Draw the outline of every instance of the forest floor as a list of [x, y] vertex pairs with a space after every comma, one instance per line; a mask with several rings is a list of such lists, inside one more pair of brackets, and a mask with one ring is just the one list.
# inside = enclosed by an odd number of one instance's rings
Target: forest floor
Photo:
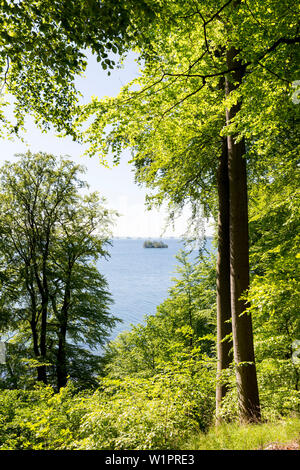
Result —
[[299, 441], [290, 441], [292, 442], [286, 443], [284, 444], [275, 442], [271, 443], [265, 447], [264, 448], [263, 450], [300, 450], [300, 448]]
[[193, 436], [190, 440], [183, 448], [193, 450], [300, 450], [300, 417], [292, 417], [284, 419], [275, 422], [267, 422], [259, 424], [241, 425], [237, 423], [223, 424], [218, 427], [213, 427], [206, 433], [199, 433]]

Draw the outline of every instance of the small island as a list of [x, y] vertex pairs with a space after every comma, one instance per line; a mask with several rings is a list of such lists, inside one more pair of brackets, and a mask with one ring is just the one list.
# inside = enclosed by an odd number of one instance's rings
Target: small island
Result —
[[145, 241], [143, 245], [144, 248], [168, 248], [168, 245], [162, 242], [147, 240], [149, 241]]

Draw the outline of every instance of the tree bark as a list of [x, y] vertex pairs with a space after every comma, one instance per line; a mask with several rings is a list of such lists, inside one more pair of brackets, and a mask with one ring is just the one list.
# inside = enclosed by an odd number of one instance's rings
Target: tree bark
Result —
[[[40, 342], [40, 351], [41, 361], [46, 362], [47, 349], [46, 345], [47, 329], [48, 302], [48, 296], [47, 294], [43, 300], [42, 299], [41, 314], [41, 319]], [[47, 384], [47, 376], [46, 365], [42, 364], [38, 369], [38, 380], [43, 382], [43, 383]]]
[[73, 267], [69, 264], [69, 276], [66, 282], [63, 304], [59, 316], [59, 320], [60, 324], [58, 336], [59, 341], [58, 345], [57, 362], [57, 385], [58, 391], [62, 387], [66, 386], [67, 382], [67, 367], [66, 344], [66, 338], [68, 323], [68, 317], [71, 295], [71, 283], [70, 274]]
[[[254, 422], [260, 420], [260, 408], [253, 343], [252, 320], [250, 314], [246, 312], [247, 304], [241, 297], [249, 289], [249, 251], [248, 216], [247, 175], [246, 171], [245, 144], [244, 140], [236, 141], [237, 136], [232, 134], [227, 137], [228, 153], [228, 158], [230, 221], [230, 264], [231, 286], [231, 304], [234, 354], [240, 418], [242, 422]], [[243, 69], [241, 62], [236, 58], [238, 51], [232, 47], [227, 50], [227, 65], [230, 69], [236, 66], [236, 70], [231, 77], [226, 76], [225, 83], [226, 97], [242, 83]], [[226, 110], [226, 120], [228, 126], [240, 110], [240, 102]]]
[[58, 348], [57, 357], [57, 387], [59, 391], [61, 388], [66, 386], [67, 382], [67, 373], [66, 350], [66, 342], [67, 322], [65, 321], [61, 323], [59, 332], [58, 336], [59, 336]]
[[[32, 334], [33, 344], [33, 349], [35, 357], [39, 360], [41, 359], [41, 355], [40, 350], [38, 336], [38, 330], [37, 326], [38, 320], [37, 301], [35, 292], [34, 287], [32, 281], [32, 273], [30, 273], [30, 262], [27, 262], [25, 268], [25, 277], [26, 287], [30, 297], [31, 303], [31, 316], [30, 325]], [[47, 383], [47, 379], [46, 368], [45, 366], [38, 366], [37, 369], [37, 381]]]
[[217, 270], [217, 374], [216, 397], [216, 422], [218, 425], [221, 421], [220, 413], [222, 401], [227, 392], [228, 387], [224, 381], [224, 376], [223, 371], [227, 369], [232, 361], [232, 341], [228, 337], [232, 331], [231, 324], [231, 303], [230, 280], [230, 252], [229, 245], [230, 241], [229, 234], [229, 190], [228, 167], [228, 161], [227, 140], [223, 137], [222, 150], [219, 159], [217, 178], [219, 208], [218, 215], [218, 247]]
[[[38, 336], [37, 325], [35, 319], [31, 319], [33, 320], [30, 322], [32, 334], [33, 342], [33, 348], [35, 356], [39, 361], [41, 357], [38, 341]], [[45, 384], [47, 383], [47, 379], [46, 370], [45, 366], [41, 366], [37, 367], [37, 380], [40, 382], [44, 382]]]

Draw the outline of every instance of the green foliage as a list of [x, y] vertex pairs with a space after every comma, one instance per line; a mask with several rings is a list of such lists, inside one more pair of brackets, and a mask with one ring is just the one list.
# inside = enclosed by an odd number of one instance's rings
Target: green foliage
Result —
[[123, 334], [111, 343], [106, 358], [106, 377], [99, 379], [96, 392], [75, 393], [70, 384], [57, 395], [50, 388], [40, 388], [33, 391], [2, 391], [3, 423], [2, 448], [65, 449], [144, 449], [177, 448], [194, 432], [207, 429], [213, 420], [215, 395], [215, 361], [213, 352], [214, 332], [209, 305], [214, 295], [213, 268], [208, 258], [200, 270], [199, 264], [192, 265], [186, 253], [181, 253], [178, 257], [180, 264], [178, 268], [179, 276], [170, 291], [170, 297], [159, 307], [156, 315], [147, 317], [144, 325], [138, 325], [129, 332]]
[[[122, 88], [118, 97], [94, 98], [90, 103], [82, 107], [78, 116], [78, 130], [82, 124], [82, 136], [89, 146], [88, 155], [100, 154], [104, 160], [112, 154], [115, 161], [119, 160], [123, 148], [131, 147], [137, 182], [147, 185], [149, 192], [148, 201], [159, 204], [168, 200], [172, 205], [200, 201], [208, 213], [214, 212], [217, 159], [221, 149], [221, 136], [237, 131], [240, 138], [244, 136], [251, 151], [251, 165], [255, 164], [261, 156], [272, 155], [276, 145], [285, 145], [282, 138], [285, 133], [285, 141], [294, 137], [286, 129], [286, 123], [292, 121], [298, 113], [297, 106], [292, 104], [293, 82], [298, 79], [297, 42], [298, 5], [294, 0], [290, 0], [283, 5], [277, 0], [271, 0], [263, 5], [255, 0], [236, 2], [224, 2], [214, 0], [207, 1], [163, 2], [161, 13], [145, 32], [144, 42], [137, 46], [141, 68], [139, 77]], [[228, 47], [235, 47], [239, 52], [239, 57], [245, 66], [246, 72], [241, 86], [225, 100], [223, 77], [228, 74], [224, 51]], [[225, 126], [225, 108], [233, 105], [239, 99], [243, 103], [241, 111], [230, 126]]]
[[[52, 384], [57, 372], [58, 378], [58, 387], [65, 384], [67, 373], [82, 385], [88, 386], [96, 382], [92, 371], [100, 368], [101, 360], [91, 351], [103, 346], [111, 328], [117, 319], [111, 316], [109, 310], [111, 299], [105, 279], [99, 272], [95, 262], [108, 254], [106, 248], [110, 234], [113, 213], [106, 208], [104, 200], [95, 192], [81, 197], [79, 189], [87, 185], [78, 178], [82, 168], [69, 161], [42, 153], [33, 155], [29, 153], [20, 156], [19, 162], [13, 164], [7, 163], [1, 168], [0, 197], [1, 202], [0, 251], [2, 281], [0, 293], [0, 300], [2, 312], [1, 333], [9, 338], [7, 365], [0, 365], [4, 376], [3, 386], [14, 383], [24, 386], [18, 375], [26, 363], [32, 373], [37, 368], [39, 380], [47, 381], [45, 374], [42, 378], [39, 374], [44, 366], [49, 367], [49, 376]], [[75, 365], [75, 361], [84, 361], [87, 365], [83, 369]], [[28, 375], [29, 370], [22, 373], [22, 378]], [[18, 354], [20, 363], [16, 364]]]
[[199, 358], [204, 357], [210, 358], [214, 357], [215, 333], [215, 281], [214, 277], [215, 269], [213, 259], [204, 258], [202, 263], [193, 263], [189, 260], [188, 253], [180, 252], [177, 256], [179, 264], [177, 268], [177, 277], [173, 279], [173, 285], [169, 291], [169, 297], [157, 307], [157, 311], [155, 315], [146, 316], [143, 323], [132, 327], [130, 331], [122, 333], [107, 346], [107, 369], [113, 377], [136, 376], [148, 377], [156, 374], [164, 364], [173, 364], [182, 356], [182, 364], [184, 365], [186, 355], [192, 354], [195, 349]]
[[198, 450], [262, 450], [267, 448], [271, 444], [295, 444], [299, 446], [300, 440], [300, 419], [293, 417], [285, 420], [281, 420], [277, 422], [265, 423], [258, 425], [248, 425], [240, 426], [236, 424], [230, 424], [222, 425], [210, 430], [208, 433], [196, 435], [185, 444], [181, 449]]
[[54, 394], [51, 388], [40, 388], [34, 391], [10, 390], [0, 391], [1, 413], [0, 449], [134, 449], [177, 448], [181, 442], [188, 438], [192, 430], [204, 429], [211, 421], [212, 400], [207, 397], [213, 396], [214, 385], [209, 372], [209, 365], [206, 373], [195, 363], [193, 371], [188, 363], [184, 369], [166, 368], [164, 372], [148, 380], [128, 377], [121, 380], [103, 379], [98, 390], [92, 394], [75, 393], [70, 386], [61, 390], [59, 394]]
[[261, 449], [271, 442], [284, 443], [299, 440], [299, 419], [293, 418], [260, 425], [245, 426], [241, 427], [235, 424], [225, 425], [211, 430], [207, 433], [200, 433], [196, 418], [199, 411], [203, 417], [205, 410], [209, 416], [211, 403], [207, 400], [207, 377], [202, 377], [206, 382], [198, 382], [196, 390], [187, 371], [179, 374], [168, 372], [163, 376], [155, 377], [151, 382], [140, 379], [128, 379], [124, 381], [104, 380], [100, 390], [91, 395], [74, 393], [70, 385], [56, 394], [49, 388], [42, 387], [32, 391], [8, 390], [0, 392], [0, 450], [33, 449], [37, 450], [90, 449], [212, 449]]
[[[282, 431], [277, 427], [269, 425], [261, 432], [261, 426], [246, 429], [234, 425], [220, 430], [218, 434], [211, 432], [207, 435], [199, 435], [199, 428], [206, 431], [213, 417], [214, 384], [210, 374], [203, 373], [203, 363], [201, 373], [192, 373], [181, 367], [179, 371], [169, 370], [149, 380], [128, 377], [122, 381], [107, 379], [100, 383], [101, 388], [92, 395], [75, 393], [68, 387], [54, 395], [51, 389], [31, 391], [14, 390], [1, 392], [1, 419], [0, 448], [5, 449], [141, 449], [187, 448], [212, 449], [246, 449], [259, 447], [258, 439], [267, 445], [271, 440], [284, 442], [296, 438], [299, 431], [299, 421], [292, 425], [284, 425]], [[283, 433], [289, 428], [291, 432]], [[184, 441], [189, 443], [185, 448]]]
[[[248, 296], [251, 305], [250, 310], [254, 318], [256, 351], [256, 355], [259, 365], [259, 373], [261, 384], [261, 395], [269, 411], [275, 408], [282, 414], [287, 414], [292, 410], [299, 410], [300, 402], [299, 388], [300, 366], [295, 357], [297, 346], [297, 341], [300, 337], [299, 299], [299, 263], [298, 259], [299, 247], [299, 171], [296, 154], [293, 159], [290, 154], [290, 159], [274, 169], [270, 168], [264, 182], [252, 189], [252, 196], [255, 204], [251, 205], [250, 220], [250, 226], [253, 242], [251, 255], [253, 278]], [[276, 155], [277, 160], [281, 155]]]
[[[1, 419], [0, 449], [5, 450], [33, 449], [38, 450], [43, 450], [48, 448], [55, 449], [65, 449], [72, 445], [75, 435], [79, 428], [82, 413], [77, 405], [83, 398], [75, 398], [71, 387], [61, 390], [59, 394], [54, 394], [52, 387], [39, 387], [32, 391], [16, 390], [8, 390], [0, 392], [1, 405], [0, 407]], [[73, 403], [72, 407], [69, 405]]]
[[[250, 253], [251, 283], [247, 298], [249, 305], [248, 311], [252, 314], [254, 330], [255, 350], [262, 414], [265, 419], [272, 419], [298, 412], [300, 408], [299, 380], [300, 376], [300, 366], [297, 354], [300, 336], [299, 307], [299, 263], [298, 259], [299, 247], [299, 178], [298, 157], [291, 143], [296, 144], [297, 138], [291, 134], [289, 144], [286, 148], [289, 153], [289, 160], [283, 160], [284, 151], [279, 140], [277, 153], [268, 157], [267, 162], [272, 163], [268, 168], [260, 161], [260, 169], [264, 169], [256, 183], [250, 185], [250, 232], [251, 240]], [[224, 418], [231, 419], [237, 417], [237, 411], [234, 405], [236, 401], [236, 393], [234, 389], [234, 377], [229, 375], [230, 391], [224, 401], [223, 412]]]
[[[167, 200], [171, 211], [192, 204], [194, 217], [201, 205], [205, 215], [216, 215], [216, 171], [223, 137], [232, 134], [245, 139], [249, 189], [251, 252], [251, 286], [247, 293], [248, 309], [253, 318], [256, 359], [263, 419], [273, 419], [299, 412], [299, 362], [296, 349], [299, 332], [299, 141], [296, 126], [300, 108], [292, 101], [293, 83], [297, 78], [298, 6], [294, 0], [240, 1], [134, 1], [31, 1], [15, 2], [3, 0], [0, 4], [0, 69], [3, 81], [2, 87], [14, 97], [15, 126], [8, 124], [1, 101], [0, 119], [14, 134], [24, 125], [24, 113], [30, 112], [46, 130], [51, 122], [59, 129], [90, 143], [88, 154], [100, 153], [104, 161], [111, 152], [116, 163], [125, 147], [132, 148], [136, 180], [149, 188], [148, 202], [160, 205]], [[186, 253], [180, 253], [178, 273], [167, 299], [141, 324], [122, 334], [108, 345], [104, 359], [83, 348], [86, 343], [93, 349], [104, 344], [108, 329], [116, 321], [107, 314], [110, 300], [105, 281], [92, 261], [105, 255], [109, 214], [95, 194], [80, 199], [76, 191], [85, 184], [78, 178], [79, 168], [48, 155], [28, 156], [20, 164], [6, 165], [2, 171], [0, 236], [1, 331], [13, 336], [8, 343], [7, 364], [1, 367], [3, 387], [20, 389], [0, 391], [0, 449], [140, 449], [177, 448], [189, 440], [189, 448], [260, 448], [271, 439], [293, 439], [299, 431], [299, 420], [276, 426], [237, 427], [230, 424], [190, 442], [190, 435], [209, 428], [214, 416], [216, 360], [215, 355], [215, 260], [200, 258], [195, 265], [190, 262]], [[108, 53], [123, 54], [131, 45], [140, 56], [140, 76], [122, 89], [118, 97], [93, 101], [79, 109], [73, 79], [87, 67], [84, 49], [90, 47], [105, 71], [115, 66]], [[70, 383], [55, 394], [51, 387], [33, 388], [33, 371], [46, 366], [50, 383], [54, 384], [58, 365], [64, 369], [67, 363], [69, 374], [76, 383], [76, 391]], [[225, 99], [223, 78], [233, 72], [227, 69], [225, 53], [228, 48], [235, 49], [245, 70], [239, 87]], [[230, 421], [237, 417], [237, 390], [232, 366], [225, 373], [229, 388], [222, 407], [223, 419]], [[230, 125], [225, 126], [225, 111], [240, 101], [241, 109]], [[104, 237], [95, 235], [96, 221], [104, 224]], [[87, 386], [98, 388], [93, 392], [77, 392]], [[76, 114], [76, 128], [71, 127]]]
[[82, 440], [78, 442], [78, 448], [89, 449], [150, 449], [177, 448], [182, 440], [193, 430], [201, 428], [205, 429], [212, 418], [211, 414], [214, 385], [211, 374], [199, 365], [195, 364], [192, 371], [191, 364], [186, 363], [185, 367], [167, 367], [157, 375], [149, 379], [127, 377], [120, 380], [107, 379], [101, 385], [105, 388], [103, 393], [99, 392], [92, 399], [89, 412], [82, 426]]
[[[111, 0], [100, 1], [94, 0], [58, 0], [54, 1], [42, 0], [24, 0], [17, 2], [10, 0], [0, 0], [0, 56], [1, 94], [4, 90], [12, 96], [14, 120], [10, 120], [5, 112], [5, 102], [1, 95], [0, 112], [1, 131], [7, 130], [11, 133], [18, 133], [24, 126], [25, 113], [30, 113], [44, 129], [48, 129], [51, 123], [59, 130], [75, 137], [71, 124], [74, 112], [78, 104], [79, 94], [74, 86], [75, 77], [81, 74], [86, 70], [88, 49], [94, 54], [104, 71], [115, 67], [116, 54], [121, 54], [128, 48], [137, 26], [141, 34], [157, 8], [143, 1], [136, 2], [129, 0], [115, 2]], [[139, 21], [132, 19], [132, 8], [139, 13]]]
[[[178, 255], [180, 262], [178, 269], [179, 273], [169, 294], [169, 298], [158, 307], [156, 314], [145, 318], [144, 324], [138, 325], [111, 342], [106, 357], [106, 377], [98, 378], [97, 391], [78, 392], [70, 383], [57, 394], [49, 387], [39, 387], [32, 391], [8, 390], [0, 392], [2, 416], [1, 449], [171, 449], [182, 448], [217, 449], [244, 449], [261, 448], [272, 440], [286, 442], [297, 437], [300, 420], [275, 421], [296, 411], [298, 406], [297, 392], [292, 390], [290, 376], [293, 363], [284, 359], [284, 349], [275, 349], [278, 358], [273, 360], [267, 346], [263, 356], [258, 353], [257, 365], [263, 417], [276, 423], [249, 427], [233, 425], [220, 427], [216, 432], [208, 431], [214, 420], [216, 363], [214, 354], [215, 328], [212, 318], [215, 308], [214, 262], [206, 258], [199, 264], [192, 264], [185, 252]], [[233, 420], [238, 416], [234, 368], [228, 370], [227, 377], [230, 387], [223, 404], [222, 411], [225, 420]], [[259, 340], [261, 333], [259, 327], [255, 332], [255, 338]], [[266, 341], [271, 338], [267, 328], [264, 335]]]

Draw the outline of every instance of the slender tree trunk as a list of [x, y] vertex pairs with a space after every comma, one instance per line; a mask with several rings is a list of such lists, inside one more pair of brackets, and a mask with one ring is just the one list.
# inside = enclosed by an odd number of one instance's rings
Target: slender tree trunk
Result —
[[[32, 334], [33, 342], [33, 347], [34, 353], [36, 358], [39, 359], [41, 358], [38, 339], [38, 334], [36, 322], [33, 318], [31, 322], [30, 322]], [[46, 383], [47, 379], [45, 366], [39, 366], [41, 367], [37, 367], [37, 381], [42, 382]]]
[[[37, 244], [36, 237], [34, 237], [33, 245], [34, 247], [34, 264], [35, 274], [36, 280], [41, 297], [41, 317], [40, 338], [40, 342], [39, 346], [41, 359], [45, 364], [47, 357], [47, 321], [48, 315], [49, 293], [48, 283], [47, 262], [49, 254], [50, 236], [50, 229], [48, 225], [45, 240], [45, 247], [43, 252], [42, 250], [42, 257], [43, 259], [41, 273], [42, 277], [40, 280], [40, 276], [37, 264], [36, 257], [36, 253], [35, 253]], [[38, 380], [42, 381], [46, 384], [48, 383], [47, 378], [47, 372], [46, 365], [39, 366], [39, 376]]]
[[222, 150], [219, 159], [217, 178], [219, 208], [218, 219], [218, 247], [217, 270], [217, 375], [216, 398], [216, 424], [221, 423], [220, 413], [222, 401], [227, 391], [227, 386], [222, 375], [224, 376], [223, 372], [227, 369], [232, 361], [232, 356], [231, 352], [232, 346], [232, 342], [230, 338], [225, 339], [232, 332], [231, 323], [231, 304], [230, 281], [230, 252], [229, 245], [230, 241], [229, 234], [229, 190], [228, 167], [228, 160], [227, 141], [224, 137], [222, 144]]
[[[67, 367], [66, 344], [66, 338], [68, 322], [68, 315], [70, 303], [71, 296], [70, 279], [70, 275], [66, 282], [63, 304], [61, 310], [59, 317], [60, 319], [60, 326], [58, 336], [59, 342], [58, 346], [57, 361], [57, 386], [58, 390], [62, 387], [66, 386], [67, 382]], [[71, 272], [73, 266], [69, 266], [70, 272]]]
[[[40, 275], [38, 265], [36, 258], [37, 245], [35, 237], [34, 237], [31, 243], [32, 256], [33, 266], [33, 271], [35, 279], [41, 299], [41, 321], [39, 339], [39, 343], [38, 347], [40, 355], [41, 362], [46, 362], [46, 344], [47, 322], [48, 308], [49, 296], [48, 287], [46, 279], [45, 268], [45, 258], [43, 264], [43, 282], [40, 278]], [[47, 374], [45, 365], [41, 365], [38, 369], [38, 381], [41, 381], [47, 384]]]
[[44, 382], [42, 383], [46, 384], [48, 383], [47, 379], [46, 366], [44, 365], [40, 365], [42, 366], [37, 367], [37, 373], [38, 375], [37, 380], [40, 382]]
[[10, 364], [9, 360], [6, 360], [6, 363], [7, 369], [10, 375], [13, 385], [14, 389], [16, 389], [20, 388], [18, 382], [18, 375], [15, 374], [11, 365]]
[[[249, 252], [248, 219], [247, 176], [246, 170], [245, 144], [243, 139], [236, 143], [237, 136], [229, 135], [227, 139], [228, 147], [228, 162], [230, 205], [230, 262], [231, 284], [231, 302], [234, 357], [236, 369], [236, 377], [238, 392], [238, 401], [241, 422], [254, 422], [260, 420], [260, 407], [255, 362], [253, 341], [252, 322], [250, 314], [245, 312], [248, 304], [240, 298], [249, 289]], [[229, 69], [238, 67], [231, 77], [226, 77], [225, 83], [226, 97], [242, 83], [243, 71], [242, 65], [236, 58], [238, 51], [232, 47], [227, 52], [227, 65]], [[226, 111], [227, 126], [240, 110], [240, 102]]]
[[[32, 281], [33, 276], [30, 272], [30, 262], [26, 266], [25, 276], [26, 286], [28, 292], [30, 296], [31, 302], [31, 319], [30, 323], [32, 335], [33, 345], [33, 349], [35, 357], [40, 361], [41, 355], [39, 344], [37, 322], [38, 322], [37, 301], [35, 292], [34, 287]], [[45, 366], [37, 367], [37, 381], [46, 383], [47, 381], [46, 370]]]
[[[47, 349], [46, 344], [47, 325], [48, 305], [48, 298], [47, 296], [42, 300], [41, 313], [41, 320], [40, 343], [39, 347], [40, 351], [40, 355], [42, 362], [46, 362]], [[38, 380], [43, 382], [47, 385], [47, 376], [46, 365], [41, 365], [38, 369]]]
[[67, 373], [66, 350], [66, 342], [67, 322], [65, 321], [60, 325], [59, 336], [57, 359], [57, 385], [58, 391], [62, 387], [66, 386], [67, 382]]

